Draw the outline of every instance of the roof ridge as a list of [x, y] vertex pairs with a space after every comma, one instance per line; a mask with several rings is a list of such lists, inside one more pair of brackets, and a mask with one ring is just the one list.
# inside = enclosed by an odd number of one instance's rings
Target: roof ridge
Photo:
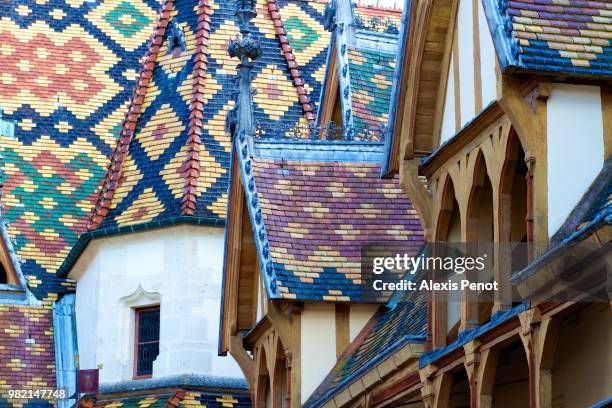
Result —
[[133, 93], [128, 110], [126, 113], [121, 132], [107, 168], [107, 172], [102, 183], [96, 204], [92, 210], [87, 226], [87, 230], [94, 230], [101, 224], [109, 209], [116, 189], [118, 187], [122, 166], [126, 156], [139, 119], [145, 95], [152, 78], [153, 71], [166, 29], [169, 23], [170, 16], [175, 0], [165, 0], [160, 12], [156, 27], [152, 36], [147, 54], [141, 67], [139, 79]]
[[204, 98], [203, 94], [208, 70], [208, 60], [210, 28], [212, 9], [209, 0], [200, 0], [198, 4], [198, 24], [196, 36], [196, 46], [193, 73], [193, 92], [190, 104], [190, 114], [187, 144], [187, 155], [182, 173], [185, 179], [184, 195], [182, 199], [181, 215], [193, 215], [196, 209], [197, 199], [197, 181], [200, 175], [200, 157], [202, 125], [204, 106]]
[[270, 17], [273, 23], [281, 45], [281, 51], [285, 59], [298, 95], [299, 101], [302, 106], [305, 117], [309, 123], [314, 124], [315, 117], [313, 108], [310, 103], [310, 99], [304, 86], [305, 82], [301, 73], [287, 35], [279, 8], [277, 4], [277, 0], [267, 0], [267, 6]]

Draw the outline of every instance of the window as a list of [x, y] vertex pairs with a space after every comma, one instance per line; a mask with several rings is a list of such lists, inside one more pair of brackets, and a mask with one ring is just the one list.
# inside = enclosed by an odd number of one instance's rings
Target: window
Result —
[[135, 309], [135, 364], [134, 379], [151, 377], [153, 369], [153, 364], [159, 353], [160, 323], [160, 308], [158, 304], [157, 306]]

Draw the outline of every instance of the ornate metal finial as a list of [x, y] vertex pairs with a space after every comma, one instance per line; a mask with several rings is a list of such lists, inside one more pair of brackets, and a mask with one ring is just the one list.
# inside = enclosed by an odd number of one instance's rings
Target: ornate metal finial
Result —
[[237, 9], [236, 14], [238, 18], [240, 27], [240, 36], [230, 41], [228, 48], [228, 52], [230, 56], [240, 58], [240, 63], [236, 66], [239, 72], [238, 89], [235, 108], [228, 116], [228, 127], [232, 135], [238, 134], [242, 131], [251, 136], [254, 134], [254, 113], [252, 97], [252, 77], [253, 61], [261, 55], [262, 51], [260, 46], [256, 39], [252, 37], [250, 27], [250, 22], [257, 14], [255, 8], [255, 0], [237, 0]]

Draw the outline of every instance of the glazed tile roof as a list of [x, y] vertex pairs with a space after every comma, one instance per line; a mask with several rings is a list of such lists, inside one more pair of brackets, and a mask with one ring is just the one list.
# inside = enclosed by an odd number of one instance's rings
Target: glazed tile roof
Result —
[[382, 306], [342, 355], [332, 370], [314, 392], [304, 406], [308, 407], [319, 407], [339, 390], [357, 379], [394, 352], [409, 343], [423, 343], [426, 337], [427, 323], [427, 303], [425, 291], [396, 292], [397, 301], [391, 301], [389, 305]]
[[[0, 304], [0, 407], [18, 407], [25, 406], [27, 401], [23, 400], [3, 400], [2, 397], [8, 398], [8, 390], [25, 389], [31, 389], [32, 383], [43, 389], [52, 389], [56, 387], [54, 342], [53, 335], [53, 319], [51, 307], [33, 307], [5, 304]], [[3, 406], [3, 402], [12, 404]]]
[[[226, 210], [230, 145], [225, 123], [227, 113], [232, 109], [237, 76], [236, 61], [227, 55], [227, 42], [239, 32], [235, 14], [236, 1], [178, 0], [170, 1], [155, 36], [151, 54], [145, 64], [144, 82], [132, 103], [133, 121], [129, 115], [102, 190], [90, 228], [109, 229], [126, 227], [185, 216], [194, 216], [215, 222], [224, 220]], [[263, 54], [256, 62], [253, 84], [256, 91], [254, 98], [256, 120], [269, 129], [282, 118], [285, 125], [305, 123], [314, 118], [310, 98], [317, 99], [321, 80], [317, 75], [323, 64], [329, 39], [321, 24], [323, 5], [316, 2], [259, 0], [257, 4], [258, 15], [254, 20], [254, 36], [262, 46]], [[178, 56], [168, 52], [168, 28], [178, 23], [185, 30], [186, 50]]]
[[229, 395], [221, 393], [190, 391], [179, 390], [179, 391], [156, 394], [152, 389], [149, 394], [137, 396], [116, 397], [101, 395], [97, 396], [92, 407], [99, 408], [146, 408], [187, 407], [226, 408], [246, 408], [251, 407], [250, 395]]
[[579, 231], [595, 224], [612, 224], [612, 178], [608, 178], [604, 186], [596, 197], [579, 225], [577, 229]]
[[551, 238], [551, 250], [557, 247], [561, 244], [580, 242], [602, 226], [612, 224], [612, 158], [608, 158], [605, 162], [601, 170], [570, 213], [564, 222]]
[[[145, 66], [146, 86], [140, 82], [139, 94], [132, 97], [158, 16], [160, 2], [155, 0], [103, 0], [94, 2], [67, 0], [48, 1], [0, 1], [0, 103], [4, 119], [15, 122], [15, 137], [1, 136], [0, 151], [3, 157], [5, 218], [11, 222], [9, 232], [16, 241], [15, 250], [24, 262], [22, 268], [36, 297], [51, 299], [72, 286], [56, 276], [56, 272], [87, 225], [118, 138], [126, 124], [135, 124], [133, 115], [126, 118], [126, 112], [138, 101], [141, 108], [133, 142], [117, 167], [125, 171], [122, 183], [113, 185], [119, 192], [106, 211], [111, 213], [102, 227], [130, 226], [176, 214], [196, 203], [193, 213], [222, 221], [225, 216], [229, 138], [225, 132], [225, 114], [232, 108], [236, 60], [231, 62], [226, 51], [227, 40], [238, 32], [233, 0], [208, 1], [207, 20], [198, 31], [198, 15], [193, 8], [198, 2], [178, 0], [173, 14], [185, 30], [188, 49], [178, 63], [164, 53], [154, 65]], [[255, 107], [259, 122], [271, 123], [281, 117], [288, 122], [305, 122], [308, 105], [314, 110], [320, 90], [329, 35], [321, 26], [324, 4], [317, 2], [259, 0], [255, 34], [264, 48], [264, 55], [257, 64], [255, 86], [258, 92]], [[197, 72], [205, 77], [194, 79], [196, 36], [207, 34], [206, 68]], [[191, 137], [190, 147], [194, 146], [196, 134], [202, 142], [199, 154], [191, 153], [188, 167], [181, 169], [188, 156], [184, 143]], [[278, 22], [284, 23], [288, 40], [279, 38]], [[289, 69], [287, 49], [295, 56], [296, 68]], [[197, 91], [197, 100], [191, 101], [195, 81], [204, 83]], [[276, 3], [280, 11], [273, 21], [271, 15]], [[197, 164], [206, 170], [197, 175]], [[155, 123], [162, 116], [165, 123]]]
[[398, 34], [401, 23], [402, 11], [403, 10], [394, 8], [386, 8], [362, 4], [359, 3], [353, 6], [353, 10], [357, 23], [357, 27], [360, 28], [378, 32], [384, 32], [392, 34]]
[[353, 112], [353, 122], [356, 129], [374, 128], [387, 126], [389, 108], [391, 97], [395, 64], [395, 55], [376, 50], [348, 48]]
[[4, 110], [3, 119], [15, 122], [15, 137], [0, 136], [0, 152], [3, 157], [3, 170], [5, 217], [11, 224], [8, 232], [15, 240], [15, 250], [25, 263], [21, 266], [35, 294], [44, 299], [49, 292], [63, 292], [64, 286], [54, 273], [86, 224], [90, 209], [103, 175], [134, 86], [140, 62], [154, 25], [159, 4], [153, 0], [105, 0], [97, 2], [65, 0], [46, 1], [0, 1], [0, 107]]
[[[488, 14], [495, 14], [494, 19], [498, 20], [509, 51], [509, 66], [535, 71], [544, 71], [554, 73], [595, 76], [612, 76], [612, 3], [607, 1], [565, 0], [524, 0], [518, 1], [501, 2], [508, 8], [498, 8], [483, 1]], [[494, 36], [498, 45], [501, 39]], [[498, 47], [498, 52], [504, 47]]]
[[242, 177], [251, 207], [252, 224], [265, 226], [254, 236], [263, 250], [260, 261], [268, 276], [266, 285], [270, 298], [278, 298], [304, 300], [357, 301], [361, 300], [361, 245], [374, 242], [403, 242], [409, 247], [419, 248], [423, 241], [423, 232], [416, 212], [400, 187], [398, 178], [380, 179], [379, 164], [358, 162], [312, 161], [259, 158], [253, 158], [248, 163], [242, 162]]

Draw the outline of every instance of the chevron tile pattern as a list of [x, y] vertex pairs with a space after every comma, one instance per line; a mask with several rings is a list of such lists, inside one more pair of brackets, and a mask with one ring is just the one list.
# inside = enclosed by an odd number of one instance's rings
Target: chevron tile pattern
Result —
[[12, 224], [8, 231], [15, 240], [15, 250], [24, 262], [22, 268], [37, 298], [50, 300], [49, 293], [62, 293], [67, 285], [56, 279], [54, 273], [86, 224], [89, 213], [126, 111], [140, 63], [156, 20], [159, 3], [153, 0], [109, 0], [93, 2], [78, 0], [33, 1], [0, 2], [0, 98], [4, 119], [15, 121], [15, 138], [0, 137], [0, 153], [3, 157], [5, 218]]
[[281, 297], [288, 299], [338, 301], [355, 301], [360, 299], [362, 279], [361, 270], [361, 245], [373, 242], [402, 242], [408, 248], [419, 248], [423, 242], [423, 232], [416, 212], [400, 187], [398, 177], [389, 180], [380, 178], [379, 164], [359, 163], [318, 162], [257, 158], [252, 164], [259, 205], [268, 236], [269, 247], [276, 277], [276, 285]]

